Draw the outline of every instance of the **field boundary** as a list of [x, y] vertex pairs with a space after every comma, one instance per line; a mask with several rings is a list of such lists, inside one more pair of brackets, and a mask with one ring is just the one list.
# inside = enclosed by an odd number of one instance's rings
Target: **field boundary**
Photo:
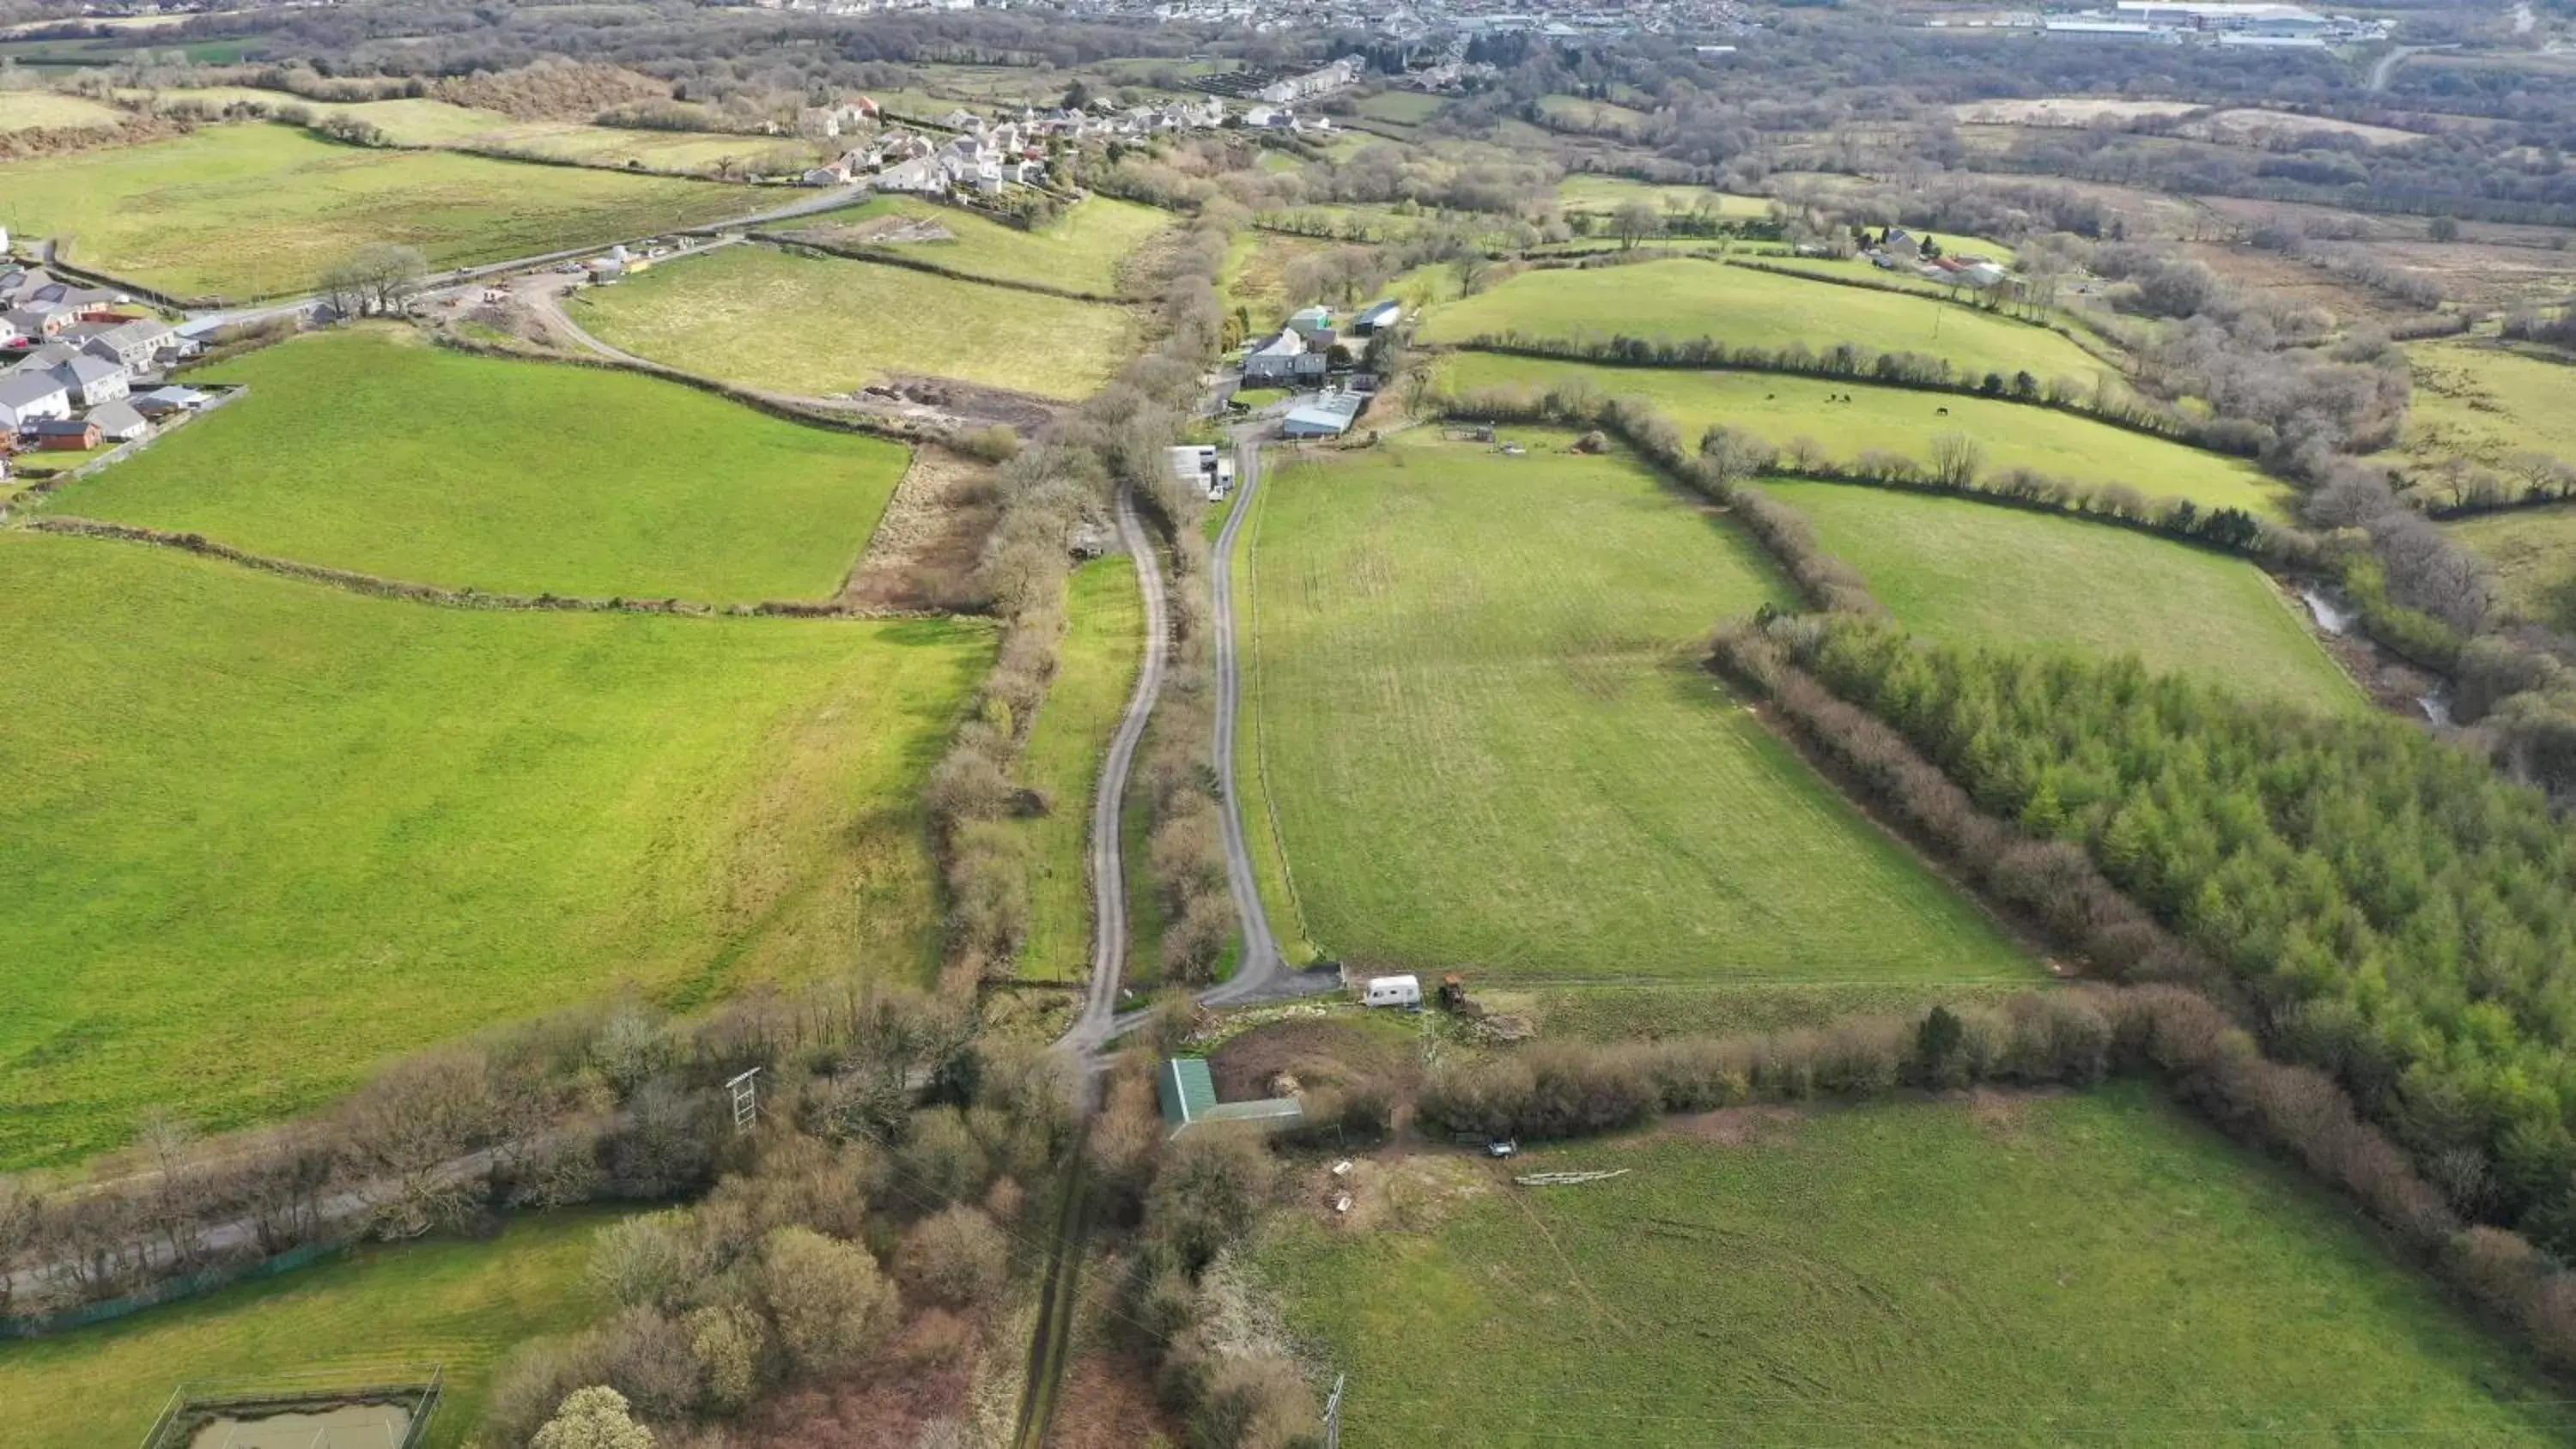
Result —
[[751, 239], [789, 249], [803, 249], [841, 259], [899, 267], [960, 282], [993, 286], [1084, 303], [1124, 306], [1130, 299], [1020, 279], [999, 277], [958, 270], [933, 261], [902, 255], [894, 247], [824, 242], [790, 233], [763, 229], [747, 233]]
[[869, 434], [908, 444], [951, 443], [949, 432], [854, 408], [846, 413], [801, 404], [783, 395], [768, 393], [636, 357], [519, 350], [434, 331], [430, 334], [433, 344], [470, 355], [516, 361], [629, 372], [707, 392], [772, 417], [832, 431]]
[[194, 533], [175, 532], [71, 516], [40, 516], [23, 522], [25, 531], [156, 546], [220, 560], [241, 567], [363, 595], [457, 609], [491, 612], [611, 613], [695, 618], [762, 617], [861, 619], [945, 619], [959, 616], [942, 611], [853, 608], [833, 602], [768, 601], [722, 605], [676, 599], [591, 598], [494, 592], [392, 579], [252, 552]]
[[[1989, 306], [1977, 300], [1881, 283], [1871, 278], [1830, 276], [1749, 258], [1722, 257], [1713, 260], [1752, 271], [1898, 296], [1916, 297], [1961, 307], [2046, 330], [2066, 338], [2104, 362], [2119, 366], [2119, 359], [2102, 355], [2074, 326], [2022, 314], [2000, 305]], [[2100, 343], [2117, 346], [2109, 337], [2088, 325], [2081, 329]]]
[[[41, 500], [70, 483], [83, 479], [149, 448], [203, 416], [231, 403], [251, 391], [247, 385], [209, 383], [204, 390], [211, 394], [210, 401], [196, 411], [178, 413], [174, 421], [161, 425], [143, 437], [129, 441], [74, 468], [46, 475], [31, 482], [25, 490], [25, 497]], [[0, 506], [0, 522], [5, 522], [11, 510]]]
[[[1251, 722], [1254, 783], [1260, 797], [1271, 848], [1295, 926], [1296, 942], [1312, 958], [1320, 956], [1295, 879], [1275, 801], [1277, 796], [1270, 779], [1266, 728], [1258, 703], [1263, 672], [1260, 623], [1258, 550], [1266, 498], [1260, 495], [1250, 500], [1255, 511], [1244, 543], [1244, 594], [1247, 605], [1249, 656], [1247, 696], [1253, 707], [1245, 711]], [[1261, 872], [1256, 861], [1256, 886]]]

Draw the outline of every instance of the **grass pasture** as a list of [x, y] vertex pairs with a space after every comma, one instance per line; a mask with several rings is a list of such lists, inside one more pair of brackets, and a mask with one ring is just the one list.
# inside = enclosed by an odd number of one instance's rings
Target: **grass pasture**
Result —
[[[1585, 379], [1601, 394], [1643, 396], [1692, 438], [1718, 424], [1742, 428], [1783, 446], [1802, 436], [1816, 440], [1828, 456], [1845, 463], [1872, 449], [1927, 461], [1935, 437], [1962, 432], [1981, 443], [1990, 472], [2019, 467], [2096, 484], [2125, 484], [2150, 497], [2184, 497], [2207, 508], [2232, 507], [2275, 519], [2287, 518], [2288, 492], [2243, 460], [2116, 428], [2063, 412], [2024, 404], [1774, 374], [1604, 367], [1511, 356], [1460, 352], [1441, 360], [1441, 377], [1456, 391], [1508, 386], [1546, 389]], [[1825, 401], [1841, 395], [1855, 399], [1849, 405]]]
[[2466, 519], [2445, 525], [2446, 533], [2484, 558], [2493, 568], [2507, 603], [2527, 618], [2563, 629], [2576, 623], [2576, 505], [2561, 504], [2509, 510]]
[[640, 236], [753, 212], [766, 198], [748, 188], [572, 168], [534, 166], [454, 153], [370, 150], [325, 142], [283, 125], [248, 123], [207, 127], [187, 137], [107, 151], [23, 160], [0, 166], [0, 218], [16, 235], [66, 240], [69, 259], [181, 295], [244, 299], [308, 289], [322, 270], [365, 244], [390, 241], [419, 247], [434, 267], [452, 267]]
[[868, 244], [887, 218], [935, 223], [954, 239], [887, 246], [885, 250], [977, 276], [1043, 284], [1102, 295], [1118, 295], [1123, 264], [1135, 251], [1171, 224], [1171, 215], [1151, 207], [1104, 196], [1090, 197], [1041, 230], [1023, 231], [956, 208], [899, 196], [882, 196], [861, 205], [824, 214], [799, 225], [798, 235], [838, 244]]
[[44, 90], [21, 89], [0, 91], [0, 132], [47, 128], [74, 129], [111, 129], [123, 122], [123, 114], [105, 103], [83, 97]]
[[1852, 810], [1697, 667], [1709, 627], [1785, 594], [1786, 585], [1747, 539], [1659, 483], [1632, 459], [1569, 455], [1564, 435], [1530, 432], [1526, 458], [1436, 440], [1424, 430], [1359, 455], [1278, 464], [1256, 497], [1241, 608], [1250, 624], [1244, 790], [1273, 811], [1295, 896], [1272, 904], [1283, 931], [1300, 920], [1317, 948], [1354, 963], [1435, 969], [1471, 963], [1488, 977], [1665, 976], [1703, 981], [2032, 979], [2036, 968], [1966, 902]]
[[902, 446], [772, 419], [706, 393], [628, 373], [475, 357], [419, 344], [409, 332], [363, 331], [308, 337], [223, 364], [207, 376], [249, 385], [250, 394], [150, 450], [57, 493], [58, 511], [205, 535], [260, 553], [406, 580], [505, 592], [737, 602], [830, 597], [864, 546], [908, 462]]
[[2267, 579], [2249, 562], [2099, 523], [2048, 516], [1978, 502], [1899, 493], [1856, 485], [1781, 480], [1763, 484], [1764, 491], [1809, 517], [1827, 551], [1855, 567], [1898, 621], [1927, 636], [1965, 644], [2069, 649], [2102, 657], [2135, 652], [2152, 668], [2184, 672], [2321, 710], [2359, 709], [2364, 699]]
[[[1358, 1226], [1300, 1217], [1272, 1227], [1253, 1257], [1252, 1275], [1283, 1301], [1287, 1329], [1349, 1375], [1346, 1424], [1351, 1445], [1591, 1443], [1662, 1446], [2444, 1443], [2493, 1447], [2566, 1443], [2576, 1425], [2552, 1381], [2502, 1337], [2472, 1322], [2430, 1281], [2401, 1266], [2350, 1209], [2268, 1159], [2242, 1150], [2145, 1092], [2126, 1086], [2078, 1096], [1881, 1104], [1811, 1113], [1738, 1112], [1644, 1136], [1537, 1149], [1506, 1169], [1452, 1155], [1407, 1163], [1410, 1210], [1396, 1217], [1366, 1177]], [[1516, 1188], [1509, 1172], [1629, 1168], [1627, 1177], [1568, 1188]]]
[[1539, 98], [1537, 104], [1541, 113], [1550, 120], [1573, 130], [1591, 132], [1609, 131], [1632, 136], [1649, 118], [1646, 113], [1613, 102], [1589, 99], [1565, 94], [1550, 94]]
[[1093, 926], [1088, 865], [1092, 799], [1102, 762], [1133, 687], [1142, 652], [1143, 616], [1135, 569], [1125, 557], [1107, 557], [1087, 563], [1072, 574], [1067, 591], [1068, 628], [1054, 678], [1021, 757], [1023, 780], [1049, 797], [1050, 811], [1024, 826], [1031, 854], [1032, 920], [1020, 973], [1031, 980], [1080, 980], [1089, 967]]
[[443, 1238], [392, 1245], [369, 1244], [284, 1276], [246, 1283], [93, 1327], [10, 1347], [0, 1360], [0, 1449], [81, 1449], [140, 1443], [177, 1382], [282, 1375], [335, 1367], [420, 1361], [444, 1364], [446, 1394], [425, 1443], [432, 1449], [464, 1445], [482, 1415], [494, 1367], [519, 1342], [582, 1328], [597, 1311], [583, 1281], [593, 1233], [615, 1215], [593, 1210], [515, 1217], [499, 1237], [480, 1242]]
[[2408, 428], [2400, 449], [2412, 461], [2427, 464], [2458, 457], [2491, 468], [2503, 467], [2517, 454], [2537, 451], [2576, 463], [2576, 366], [2491, 343], [2454, 341], [2411, 345], [2407, 349], [2414, 377]]
[[1771, 215], [1772, 203], [1768, 198], [1731, 193], [1690, 185], [1659, 185], [1623, 177], [1591, 173], [1568, 174], [1558, 185], [1559, 207], [1567, 213], [1581, 212], [1606, 215], [1628, 202], [1642, 199], [1661, 212], [1693, 213], [1712, 203], [1718, 216], [1737, 219], [1763, 219]]
[[1385, 90], [1361, 99], [1356, 106], [1358, 114], [1368, 119], [1403, 127], [1417, 126], [1428, 120], [1446, 104], [1445, 98], [1425, 92], [1408, 90]]
[[1911, 296], [1808, 281], [1701, 260], [1671, 259], [1630, 265], [1521, 272], [1484, 292], [1434, 310], [1419, 331], [1424, 343], [1460, 342], [1484, 334], [1563, 339], [1630, 337], [1676, 340], [1713, 338], [1732, 346], [1776, 349], [1800, 342], [1820, 352], [1846, 340], [1869, 353], [1913, 352], [1946, 358], [1969, 376], [2027, 370], [2044, 382], [2061, 375], [2089, 380], [2102, 370], [2102, 363], [2059, 334], [1966, 307]]
[[344, 1088], [376, 1062], [490, 1023], [533, 1015], [628, 984], [684, 1008], [743, 984], [865, 969], [916, 981], [935, 967], [940, 926], [918, 794], [992, 646], [988, 628], [961, 622], [709, 619], [454, 610], [360, 596], [146, 546], [18, 533], [0, 536], [0, 593], [12, 600], [17, 639], [0, 666], [0, 851], [0, 930], [14, 961], [0, 992], [0, 1169], [64, 1160], [120, 1142], [147, 1104], [172, 1103], [209, 1128], [300, 1110]]
[[930, 374], [1070, 401], [1098, 390], [1118, 368], [1135, 332], [1134, 318], [1123, 308], [1046, 296], [859, 261], [791, 255], [769, 247], [738, 246], [657, 269], [602, 291], [580, 293], [571, 305], [574, 319], [611, 344], [650, 358], [764, 388], [809, 395], [852, 390], [892, 374]]

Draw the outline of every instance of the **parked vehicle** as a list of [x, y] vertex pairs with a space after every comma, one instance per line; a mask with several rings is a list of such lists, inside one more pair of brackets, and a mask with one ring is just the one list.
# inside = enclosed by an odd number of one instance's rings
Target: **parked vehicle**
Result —
[[1408, 1008], [1419, 1008], [1422, 1002], [1422, 993], [1417, 977], [1409, 974], [1371, 978], [1365, 985], [1364, 1004], [1370, 1007], [1390, 1006]]

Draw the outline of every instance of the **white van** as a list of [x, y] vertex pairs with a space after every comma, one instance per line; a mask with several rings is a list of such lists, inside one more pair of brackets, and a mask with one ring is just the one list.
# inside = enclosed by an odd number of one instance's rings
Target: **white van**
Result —
[[1422, 1000], [1422, 992], [1417, 977], [1410, 974], [1370, 978], [1365, 985], [1364, 1004], [1370, 1007], [1391, 1006], [1411, 1008], [1419, 1008]]

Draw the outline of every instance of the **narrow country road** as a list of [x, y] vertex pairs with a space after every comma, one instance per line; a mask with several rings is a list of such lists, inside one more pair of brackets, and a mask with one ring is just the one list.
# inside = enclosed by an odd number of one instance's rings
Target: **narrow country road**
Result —
[[1219, 784], [1229, 885], [1239, 915], [1242, 949], [1234, 977], [1202, 995], [1202, 1002], [1215, 1007], [1260, 999], [1285, 971], [1285, 958], [1269, 921], [1249, 847], [1243, 804], [1237, 786], [1237, 741], [1242, 692], [1240, 660], [1242, 640], [1235, 609], [1233, 570], [1237, 538], [1253, 510], [1260, 482], [1261, 450], [1257, 435], [1238, 436], [1235, 446], [1237, 496], [1215, 546], [1211, 576], [1217, 701], [1212, 758]]
[[1130, 941], [1123, 842], [1123, 804], [1136, 753], [1162, 686], [1169, 646], [1166, 593], [1158, 556], [1136, 513], [1131, 489], [1120, 489], [1115, 515], [1119, 535], [1135, 565], [1144, 608], [1144, 647], [1134, 691], [1102, 763], [1093, 802], [1090, 859], [1095, 915], [1094, 951], [1083, 1013], [1058, 1046], [1089, 1062], [1110, 1039]]

